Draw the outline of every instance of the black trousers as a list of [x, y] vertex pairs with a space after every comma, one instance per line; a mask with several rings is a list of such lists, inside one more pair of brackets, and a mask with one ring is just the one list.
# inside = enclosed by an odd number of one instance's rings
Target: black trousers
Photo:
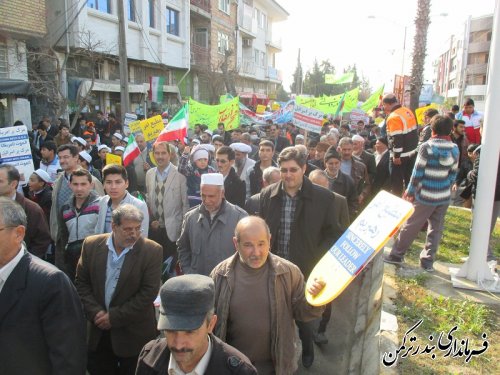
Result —
[[104, 331], [95, 352], [88, 351], [88, 362], [87, 369], [90, 375], [134, 375], [137, 364], [138, 356], [128, 357], [119, 357], [114, 354], [112, 347], [110, 335], [109, 331]]
[[169, 256], [173, 256], [176, 261], [177, 257], [177, 246], [175, 242], [170, 241], [167, 235], [165, 228], [160, 227], [155, 229], [150, 226], [148, 236], [149, 239], [155, 241], [163, 247], [163, 261], [165, 261]]
[[65, 248], [64, 252], [65, 272], [73, 283], [75, 281], [76, 271], [77, 266], [81, 253], [82, 248], [83, 240], [81, 241], [76, 241], [68, 244], [66, 250]]
[[329, 323], [331, 317], [332, 309], [332, 304], [331, 302], [326, 305], [320, 321], [318, 329], [318, 333], [325, 333], [326, 331], [327, 324]]
[[302, 355], [312, 355], [314, 351], [313, 337], [314, 321], [307, 322], [295, 321], [299, 331], [299, 337], [302, 343]]
[[414, 165], [415, 161], [415, 157], [402, 157], [400, 165], [395, 165], [391, 159], [389, 167], [390, 171], [390, 175], [391, 191], [395, 196], [402, 197], [404, 189], [408, 186]]

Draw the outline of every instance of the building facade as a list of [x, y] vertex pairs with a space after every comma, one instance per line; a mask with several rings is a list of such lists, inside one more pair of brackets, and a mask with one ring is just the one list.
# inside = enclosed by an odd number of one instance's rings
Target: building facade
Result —
[[191, 0], [191, 87], [189, 95], [196, 100], [213, 104], [217, 103], [221, 93], [228, 92], [239, 95], [242, 102], [249, 105], [266, 104], [271, 99], [275, 99], [277, 90], [282, 80], [275, 63], [275, 54], [281, 52], [281, 42], [272, 37], [272, 23], [286, 20], [288, 14], [275, 0]]
[[[153, 106], [161, 107], [180, 104], [181, 97], [178, 82], [182, 81], [190, 67], [190, 8], [188, 0], [87, 0], [47, 0], [52, 4], [48, 9], [47, 23], [49, 28], [48, 42], [56, 47], [62, 62], [67, 56], [65, 78], [71, 109], [75, 109], [78, 99], [83, 97], [91, 90], [92, 94], [86, 110], [102, 110], [107, 113], [112, 112], [122, 116], [120, 102], [120, 87], [119, 58], [119, 1], [123, 2], [128, 71], [128, 86], [130, 97], [130, 107], [127, 111], [142, 114]], [[160, 76], [165, 78], [162, 103], [152, 103], [148, 100], [149, 80], [151, 76]], [[86, 57], [84, 52], [98, 52], [98, 58]]]
[[10, 0], [0, 2], [0, 127], [12, 126], [15, 121], [21, 121], [30, 128], [31, 124], [31, 116], [30, 103], [27, 98], [30, 93], [30, 86], [28, 82], [27, 59], [27, 53], [26, 42], [43, 38], [47, 32], [44, 16], [46, 12], [45, 0]]
[[475, 102], [475, 106], [480, 112], [484, 110], [487, 85], [487, 75], [492, 33], [493, 15], [474, 18], [470, 17], [464, 24], [462, 29], [452, 35], [443, 52], [435, 62], [435, 73], [436, 77], [435, 86], [436, 93], [455, 103], [462, 105], [464, 98], [472, 98]]

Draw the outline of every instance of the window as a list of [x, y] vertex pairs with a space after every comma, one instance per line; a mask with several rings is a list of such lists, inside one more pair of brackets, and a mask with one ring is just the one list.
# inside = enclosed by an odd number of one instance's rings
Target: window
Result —
[[179, 11], [167, 7], [166, 10], [166, 15], [167, 33], [174, 35], [179, 36]]
[[218, 52], [220, 54], [225, 54], [226, 50], [230, 49], [229, 48], [229, 36], [226, 34], [219, 32], [218, 33], [218, 38], [217, 42]]
[[259, 28], [264, 29], [266, 29], [267, 21], [267, 17], [265, 13], [260, 12], [260, 17], [258, 19], [258, 24]]
[[194, 44], [201, 47], [208, 48], [208, 29], [206, 28], [196, 28], [194, 34]]
[[260, 51], [256, 49], [254, 49], [254, 62], [256, 66], [257, 64], [258, 66], [259, 62]]
[[0, 40], [0, 77], [3, 78], [8, 78], [8, 64], [7, 55], [8, 57], [7, 49], [7, 45]]
[[148, 13], [149, 17], [149, 27], [154, 28], [155, 28], [155, 0], [148, 0], [148, 5], [149, 9]]
[[135, 22], [136, 21], [135, 12], [135, 0], [128, 0], [128, 4], [127, 11], [128, 20], [131, 21]]
[[261, 50], [260, 55], [260, 62], [259, 62], [261, 67], [265, 67], [266, 65], [266, 56], [265, 52], [262, 52]]
[[219, 0], [219, 9], [224, 12], [228, 14], [230, 14], [230, 0]]
[[87, 2], [87, 6], [93, 9], [94, 9], [107, 13], [111, 14], [111, 0], [88, 0]]

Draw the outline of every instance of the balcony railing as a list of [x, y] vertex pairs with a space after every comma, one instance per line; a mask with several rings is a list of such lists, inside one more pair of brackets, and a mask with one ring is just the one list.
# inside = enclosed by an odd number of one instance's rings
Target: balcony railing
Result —
[[256, 66], [254, 61], [250, 59], [242, 59], [240, 65], [241, 72], [245, 74], [250, 74], [255, 75], [256, 71]]
[[191, 47], [191, 65], [194, 66], [203, 66], [208, 67], [210, 58], [209, 60], [210, 53], [208, 48], [199, 46], [192, 44]]
[[468, 49], [468, 53], [474, 53], [489, 52], [491, 46], [491, 42], [490, 41], [487, 41], [483, 42], [474, 42], [469, 44]]
[[279, 73], [277, 69], [271, 66], [268, 66], [267, 75], [268, 78], [274, 80], [279, 80]]
[[204, 10], [209, 13], [210, 13], [211, 10], [210, 5], [210, 0], [190, 0], [190, 3], [195, 6], [199, 7], [199, 8]]

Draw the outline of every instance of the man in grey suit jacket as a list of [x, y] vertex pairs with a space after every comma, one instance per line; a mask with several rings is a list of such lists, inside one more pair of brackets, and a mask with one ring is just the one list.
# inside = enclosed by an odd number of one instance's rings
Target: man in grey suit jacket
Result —
[[186, 213], [182, 226], [181, 235], [177, 243], [179, 260], [182, 269], [185, 274], [200, 274], [208, 276], [214, 267], [222, 261], [234, 254], [235, 250], [232, 241], [235, 227], [241, 218], [248, 216], [244, 210], [224, 200], [224, 181], [221, 173], [210, 173], [201, 175], [201, 192], [202, 204], [195, 207]]
[[176, 257], [177, 253], [176, 242], [180, 235], [182, 222], [184, 214], [188, 211], [189, 205], [187, 195], [187, 185], [185, 176], [181, 174], [171, 162], [171, 149], [166, 141], [153, 144], [153, 151], [157, 166], [147, 171], [145, 181], [147, 192], [147, 201], [152, 217], [150, 221], [149, 238], [163, 246], [163, 258], [164, 260], [170, 256]]
[[141, 226], [141, 230], [144, 237], [148, 237], [149, 221], [149, 213], [145, 202], [134, 197], [127, 191], [128, 185], [128, 176], [127, 171], [123, 166], [111, 164], [104, 167], [102, 171], [103, 177], [103, 183], [107, 194], [100, 200], [99, 207], [99, 215], [95, 231], [96, 234], [111, 233], [111, 222], [112, 212], [119, 206], [125, 204], [130, 204], [138, 208], [143, 213], [143, 220]]
[[0, 374], [64, 375], [69, 374], [84, 375], [86, 362], [85, 323], [82, 306], [75, 289], [67, 276], [55, 267], [28, 253], [23, 243], [27, 220], [23, 209], [13, 199], [1, 197], [0, 202]]
[[88, 322], [88, 370], [91, 375], [112, 374], [134, 374], [138, 355], [145, 344], [157, 336], [155, 313], [153, 303], [159, 291], [161, 274], [162, 250], [158, 244], [141, 236], [141, 223], [144, 219], [141, 210], [129, 204], [122, 204], [114, 210], [112, 216], [112, 232], [88, 237], [83, 243], [81, 256], [77, 268], [75, 285], [84, 306]]

